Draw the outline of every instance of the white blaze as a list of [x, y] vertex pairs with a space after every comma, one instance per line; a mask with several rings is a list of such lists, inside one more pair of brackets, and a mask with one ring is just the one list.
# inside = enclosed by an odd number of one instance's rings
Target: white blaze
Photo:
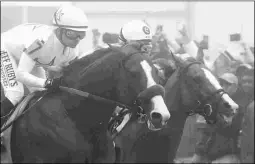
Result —
[[[208, 70], [204, 68], [201, 69], [204, 71], [205, 75], [210, 82], [215, 88], [217, 90], [222, 89], [222, 88], [220, 84], [214, 75]], [[228, 94], [223, 94], [222, 97], [225, 102], [228, 102], [232, 109], [236, 110], [236, 108], [237, 110], [239, 106], [230, 98]]]
[[152, 87], [150, 86], [156, 85], [156, 83], [153, 78], [152, 75], [152, 69], [150, 65], [149, 65], [147, 61], [143, 60], [144, 61], [140, 61], [142, 62], [140, 63], [146, 75], [147, 79], [147, 88]]
[[222, 89], [221, 85], [220, 84], [214, 75], [208, 70], [204, 68], [201, 69], [204, 71], [205, 75], [210, 82], [215, 88], [217, 90]]
[[[164, 122], [168, 120], [170, 118], [170, 114], [162, 96], [160, 95], [156, 95], [158, 96], [154, 96], [151, 100], [153, 105], [153, 109], [152, 112], [156, 112], [160, 113], [163, 119], [162, 121]], [[144, 60], [140, 63], [146, 75], [147, 79], [147, 88], [152, 87], [150, 86], [156, 85], [156, 83], [153, 78], [152, 75], [152, 68], [148, 63], [148, 62]]]

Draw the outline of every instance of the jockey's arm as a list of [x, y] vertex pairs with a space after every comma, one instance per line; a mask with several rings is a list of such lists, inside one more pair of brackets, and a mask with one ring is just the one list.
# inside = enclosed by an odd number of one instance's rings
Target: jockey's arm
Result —
[[27, 85], [31, 87], [36, 87], [43, 88], [45, 85], [46, 79], [40, 78], [35, 76], [30, 73], [33, 69], [36, 63], [35, 62], [31, 57], [30, 58], [26, 52], [23, 52], [20, 59], [17, 70], [17, 75], [16, 80], [19, 81], [25, 85]]

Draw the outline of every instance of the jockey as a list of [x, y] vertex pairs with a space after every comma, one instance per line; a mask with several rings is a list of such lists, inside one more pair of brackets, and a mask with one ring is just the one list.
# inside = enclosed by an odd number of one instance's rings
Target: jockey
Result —
[[120, 44], [124, 46], [127, 45], [131, 45], [137, 47], [141, 52], [149, 54], [151, 52], [152, 46], [152, 33], [150, 28], [144, 21], [140, 20], [133, 20], [129, 22], [122, 27], [119, 34], [119, 39], [121, 43]]
[[[134, 47], [141, 52], [149, 54], [152, 48], [152, 35], [151, 30], [145, 22], [141, 20], [132, 20], [123, 26], [120, 31], [118, 38], [119, 39], [119, 43], [116, 43], [110, 44], [119, 47], [124, 47], [122, 46], [130, 45]], [[88, 55], [92, 53], [97, 49], [94, 48], [80, 55], [79, 58], [81, 58]], [[107, 48], [110, 47], [106, 44], [105, 44], [100, 48]]]
[[[141, 52], [148, 54], [150, 54], [152, 49], [152, 33], [150, 27], [144, 21], [140, 20], [132, 20], [123, 26], [120, 31], [119, 36], [120, 43], [122, 46], [129, 45], [137, 47]], [[182, 28], [184, 29], [179, 30], [180, 36], [179, 34], [176, 38], [176, 44], [180, 44], [184, 47], [185, 52], [191, 56], [196, 58], [198, 50], [197, 46], [195, 44], [190, 38], [188, 35], [185, 27]], [[171, 70], [175, 70], [173, 65], [169, 63], [167, 67], [171, 67]], [[169, 46], [172, 47], [179, 47], [177, 46], [173, 46], [171, 45], [175, 45], [168, 41], [167, 41]], [[164, 76], [168, 77], [169, 76], [167, 72], [166, 73], [165, 71]], [[160, 61], [158, 64], [160, 65]], [[177, 51], [177, 50], [178, 49], [174, 50]]]
[[17, 26], [2, 34], [1, 35], [1, 83], [6, 98], [1, 103], [1, 119], [9, 113], [11, 109], [13, 109], [15, 105], [19, 103], [24, 95], [24, 90], [23, 85], [27, 86], [30, 92], [37, 90], [50, 89], [58, 88], [61, 81], [60, 78], [50, 79], [46, 79], [45, 71], [61, 72], [62, 68], [68, 64], [79, 55], [78, 43], [86, 36], [86, 32], [88, 29], [88, 22], [87, 17], [81, 9], [71, 5], [67, 5], [61, 7], [54, 13], [51, 26], [40, 24], [24, 24]]

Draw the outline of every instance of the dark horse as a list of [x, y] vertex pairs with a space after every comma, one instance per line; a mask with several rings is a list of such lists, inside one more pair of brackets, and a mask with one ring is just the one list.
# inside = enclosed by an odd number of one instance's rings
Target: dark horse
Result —
[[[182, 59], [176, 56], [174, 61], [176, 68], [173, 73], [167, 81], [165, 85], [166, 94], [165, 101], [171, 114], [171, 117], [168, 122], [168, 127], [156, 132], [150, 132], [140, 129], [145, 129], [143, 124], [131, 123], [131, 125], [126, 127], [116, 139], [121, 147], [123, 155], [122, 159], [117, 162], [135, 162], [139, 163], [142, 162], [169, 163], [167, 162], [173, 163], [182, 135], [185, 123], [188, 116], [194, 114], [199, 114], [204, 116], [209, 123], [215, 123], [220, 126], [230, 124], [234, 115], [236, 114], [238, 106], [224, 91], [214, 75], [202, 64], [198, 62], [193, 58]], [[132, 136], [133, 134], [137, 134], [139, 131], [139, 136]]]
[[[83, 91], [114, 101], [117, 104], [109, 104], [64, 91], [60, 90], [53, 92], [49, 92], [25, 114], [20, 117], [13, 125], [11, 136], [11, 154], [13, 162], [40, 163], [51, 163], [66, 162], [70, 163], [77, 162], [115, 162], [114, 142], [108, 132], [108, 123], [118, 103], [124, 104], [129, 107], [131, 111], [136, 108], [139, 101], [139, 106], [148, 116], [148, 127], [152, 130], [159, 129], [165, 125], [170, 116], [162, 96], [164, 95], [164, 88], [157, 84], [159, 80], [155, 68], [150, 60], [144, 55], [129, 47], [120, 48], [116, 47], [98, 50], [89, 55], [77, 60], [68, 66], [64, 72], [63, 77], [63, 85], [70, 88], [74, 88]], [[36, 98], [42, 94], [38, 92]], [[31, 101], [28, 106], [32, 105]]]

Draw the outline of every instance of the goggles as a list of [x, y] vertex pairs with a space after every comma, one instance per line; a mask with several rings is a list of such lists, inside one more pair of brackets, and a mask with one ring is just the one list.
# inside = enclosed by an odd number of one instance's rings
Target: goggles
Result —
[[81, 32], [75, 31], [68, 29], [66, 29], [65, 32], [66, 37], [71, 40], [77, 40], [79, 37], [80, 40], [84, 39], [84, 38], [86, 34], [85, 32]]

